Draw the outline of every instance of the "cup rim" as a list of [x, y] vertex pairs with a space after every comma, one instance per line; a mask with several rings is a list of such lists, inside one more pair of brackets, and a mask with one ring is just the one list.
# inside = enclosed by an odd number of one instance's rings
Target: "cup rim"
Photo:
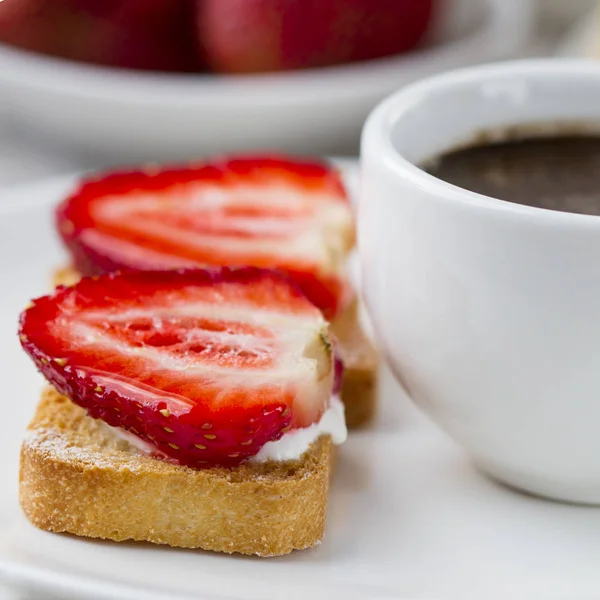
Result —
[[[403, 113], [420, 102], [431, 93], [460, 84], [477, 84], [497, 77], [539, 75], [573, 77], [580, 76], [595, 77], [600, 81], [600, 64], [597, 59], [544, 58], [540, 59], [522, 59], [464, 68], [425, 78], [401, 89], [380, 102], [368, 117], [363, 130], [361, 145], [361, 163], [364, 158], [366, 145], [375, 142], [377, 149], [381, 154], [382, 165], [414, 186], [435, 193], [438, 198], [452, 202], [465, 209], [493, 212], [499, 217], [524, 219], [538, 223], [572, 225], [581, 227], [600, 228], [600, 216], [565, 212], [510, 202], [468, 190], [442, 180], [428, 173], [404, 157], [394, 146], [391, 134], [396, 123]], [[600, 107], [597, 114], [600, 120]]]

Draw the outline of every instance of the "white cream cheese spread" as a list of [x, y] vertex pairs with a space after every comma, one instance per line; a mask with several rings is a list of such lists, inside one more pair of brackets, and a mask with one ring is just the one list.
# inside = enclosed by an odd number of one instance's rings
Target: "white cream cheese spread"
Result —
[[[309, 448], [311, 444], [323, 435], [330, 435], [333, 443], [337, 445], [341, 444], [347, 439], [347, 430], [343, 404], [338, 396], [332, 396], [329, 407], [324, 413], [319, 421], [307, 427], [299, 429], [293, 429], [283, 435], [279, 440], [267, 442], [260, 450], [257, 455], [250, 457], [247, 461], [257, 463], [269, 461], [289, 461], [299, 459]], [[136, 436], [120, 428], [106, 426], [117, 436], [128, 442], [142, 453], [147, 454], [156, 453], [156, 449]]]

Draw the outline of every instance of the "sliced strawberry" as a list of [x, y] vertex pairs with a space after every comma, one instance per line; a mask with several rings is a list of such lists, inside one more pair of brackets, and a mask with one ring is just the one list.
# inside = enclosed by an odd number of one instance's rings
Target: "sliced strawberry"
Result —
[[317, 421], [328, 404], [336, 376], [336, 368], [326, 322], [319, 311], [294, 286], [277, 273], [253, 268], [204, 270], [118, 273], [83, 279], [73, 287], [59, 287], [53, 295], [39, 298], [20, 317], [21, 344], [48, 380], [92, 416], [134, 434], [161, 453], [191, 467], [234, 465], [258, 452], [266, 442], [279, 439], [290, 428], [303, 428]]
[[184, 168], [112, 174], [84, 182], [79, 189], [60, 206], [57, 212], [58, 228], [73, 257], [75, 265], [85, 276], [124, 268], [146, 270], [210, 266], [252, 266], [286, 271], [310, 299], [330, 318], [346, 304], [350, 293], [344, 270], [347, 256], [353, 242], [353, 222], [350, 206], [338, 172], [325, 165], [278, 158], [241, 158]]

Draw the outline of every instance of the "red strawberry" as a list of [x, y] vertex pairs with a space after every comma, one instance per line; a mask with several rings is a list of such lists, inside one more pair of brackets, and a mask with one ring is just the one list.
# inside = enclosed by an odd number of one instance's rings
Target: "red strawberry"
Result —
[[189, 466], [236, 465], [249, 456], [255, 455], [266, 442], [279, 439], [289, 428], [301, 428], [316, 422], [325, 410], [333, 388], [336, 369], [326, 323], [318, 310], [293, 286], [278, 273], [251, 268], [204, 270], [118, 273], [83, 279], [73, 287], [59, 287], [53, 295], [39, 298], [20, 317], [20, 340], [44, 376], [61, 392], [86, 409], [90, 416], [127, 430], [172, 459]]
[[416, 46], [423, 37], [431, 20], [435, 4], [434, 0], [195, 0], [197, 37], [200, 55], [214, 71], [226, 73], [250, 73], [310, 68], [371, 59], [405, 52]]
[[125, 268], [146, 270], [200, 266], [252, 266], [286, 271], [309, 298], [331, 318], [348, 301], [349, 289], [344, 272], [346, 256], [353, 242], [353, 224], [350, 206], [338, 173], [324, 164], [276, 158], [258, 157], [236, 159], [191, 167], [109, 174], [95, 180], [88, 180], [59, 207], [57, 214], [59, 230], [80, 272], [89, 275]]
[[188, 0], [5, 0], [0, 2], [0, 41], [25, 49], [68, 59], [124, 68], [163, 71], [192, 71], [202, 67], [196, 56], [192, 19], [193, 8]]

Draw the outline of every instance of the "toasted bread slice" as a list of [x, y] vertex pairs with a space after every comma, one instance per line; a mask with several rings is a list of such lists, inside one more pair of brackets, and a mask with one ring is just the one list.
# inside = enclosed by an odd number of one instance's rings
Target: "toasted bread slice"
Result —
[[[348, 428], [355, 429], [368, 424], [372, 419], [376, 411], [376, 388], [378, 365], [378, 355], [370, 341], [360, 326], [358, 315], [358, 303], [354, 302], [331, 325], [331, 329], [339, 342], [339, 349], [345, 365], [345, 369], [341, 394], [341, 398], [345, 406], [346, 421]], [[54, 277], [54, 285], [72, 285], [79, 280], [80, 274], [70, 266], [56, 271]]]
[[223, 552], [275, 556], [315, 546], [323, 537], [333, 451], [329, 436], [320, 437], [299, 460], [287, 462], [247, 463], [233, 469], [219, 468], [195, 470], [145, 456], [126, 441], [119, 438], [102, 422], [89, 418], [85, 411], [49, 386], [44, 392], [21, 448], [20, 503], [28, 519], [41, 529], [115, 541], [133, 540]]

